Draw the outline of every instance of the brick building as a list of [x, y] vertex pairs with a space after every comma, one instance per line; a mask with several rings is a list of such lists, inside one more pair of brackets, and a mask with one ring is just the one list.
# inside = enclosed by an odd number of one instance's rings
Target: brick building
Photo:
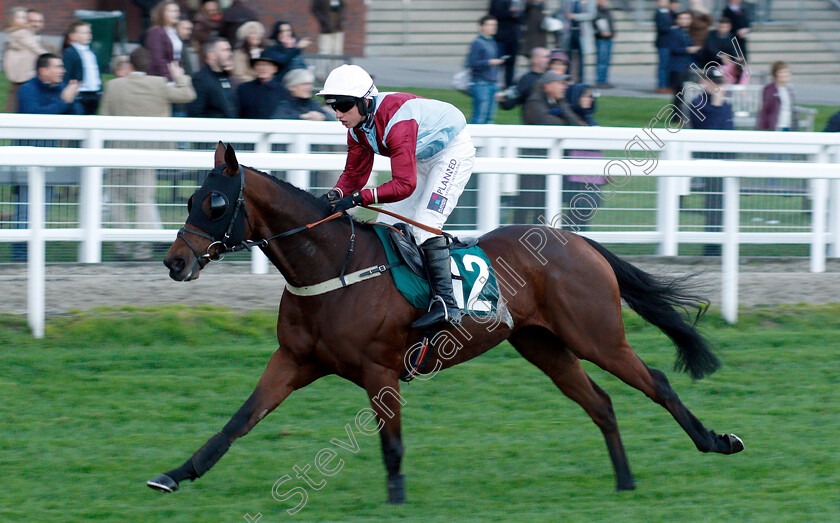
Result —
[[[78, 9], [98, 10], [107, 11], [118, 10], [126, 13], [127, 34], [129, 41], [137, 41], [141, 32], [141, 16], [139, 8], [130, 0], [0, 0], [0, 14], [10, 7], [19, 6], [35, 8], [43, 12], [46, 20], [44, 34], [61, 35], [73, 19], [73, 12]], [[290, 21], [300, 37], [308, 36], [313, 39], [313, 44], [305, 52], [317, 52], [318, 24], [309, 11], [310, 2], [305, 0], [249, 0], [249, 4], [262, 15], [260, 20], [268, 29], [277, 20]], [[348, 19], [345, 29], [345, 52], [353, 56], [363, 56], [365, 41], [365, 9], [364, 0], [348, 0]], [[183, 1], [179, 2], [183, 8], [194, 2]]]

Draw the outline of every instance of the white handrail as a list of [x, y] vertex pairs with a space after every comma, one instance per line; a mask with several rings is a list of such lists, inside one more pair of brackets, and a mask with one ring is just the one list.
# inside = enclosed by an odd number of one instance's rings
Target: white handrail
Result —
[[[599, 175], [610, 166], [625, 165], [633, 176], [659, 177], [656, 230], [645, 231], [596, 231], [583, 233], [599, 241], [614, 243], [653, 243], [660, 246], [660, 253], [674, 255], [680, 243], [723, 243], [722, 269], [725, 283], [722, 296], [724, 316], [729, 322], [737, 319], [737, 279], [738, 245], [749, 243], [810, 243], [812, 272], [824, 271], [826, 244], [834, 255], [840, 251], [840, 172], [834, 162], [840, 161], [840, 136], [828, 133], [774, 133], [754, 131], [702, 131], [686, 129], [670, 131], [654, 126], [650, 129], [472, 125], [467, 127], [480, 151], [474, 170], [479, 186], [478, 220], [476, 230], [458, 233], [484, 233], [500, 225], [500, 183], [505, 174], [547, 176], [544, 222], [557, 224], [563, 175]], [[0, 166], [29, 167], [30, 229], [0, 229], [0, 241], [29, 241], [30, 294], [29, 313], [34, 335], [43, 335], [44, 241], [82, 241], [81, 262], [99, 262], [102, 241], [173, 241], [175, 230], [102, 228], [102, 169], [121, 168], [211, 169], [214, 155], [210, 151], [103, 148], [113, 141], [212, 143], [218, 141], [251, 144], [254, 152], [238, 151], [240, 162], [265, 170], [283, 170], [294, 184], [309, 188], [309, 171], [341, 171], [345, 161], [344, 153], [311, 153], [313, 144], [344, 144], [347, 132], [336, 122], [264, 121], [171, 118], [86, 117], [0, 114], [0, 140], [78, 140], [82, 148], [62, 148], [11, 146], [1, 148]], [[768, 233], [738, 232], [737, 181], [741, 178], [811, 179], [812, 218], [810, 232]], [[679, 231], [679, 177], [725, 178], [723, 232]], [[79, 228], [44, 229], [43, 167], [81, 166], [80, 194], [81, 208]], [[696, 152], [806, 154], [814, 163], [704, 160], [691, 160]], [[645, 151], [659, 158], [645, 164], [632, 154], [622, 159], [560, 159], [563, 149]], [[547, 149], [549, 158], [515, 158], [518, 147]], [[257, 274], [269, 270], [264, 256], [256, 252], [252, 269]], [[388, 158], [377, 157], [373, 169], [384, 172], [391, 170]], [[287, 153], [271, 152], [273, 144], [285, 144]]]

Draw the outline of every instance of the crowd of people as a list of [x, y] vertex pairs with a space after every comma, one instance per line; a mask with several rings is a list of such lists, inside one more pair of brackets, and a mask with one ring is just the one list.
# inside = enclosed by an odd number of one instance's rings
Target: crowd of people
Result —
[[[311, 95], [314, 85], [314, 66], [306, 63], [301, 53], [314, 43], [308, 38], [298, 38], [289, 22], [281, 20], [274, 23], [270, 31], [259, 21], [260, 15], [244, 0], [236, 0], [224, 11], [217, 0], [204, 0], [194, 13], [184, 13], [176, 0], [142, 3], [149, 18], [140, 42], [142, 51], [129, 56], [116, 56], [109, 65], [116, 79], [103, 83], [101, 66], [90, 46], [92, 39], [91, 25], [82, 19], [69, 22], [61, 49], [53, 48], [39, 35], [44, 26], [44, 14], [34, 9], [15, 7], [7, 11], [7, 40], [3, 55], [4, 72], [9, 82], [6, 112], [58, 114], [106, 114], [135, 115], [145, 107], [154, 115], [227, 118], [278, 118], [327, 119], [335, 116], [324, 107], [317, 107]], [[322, 53], [342, 55], [345, 3], [341, 0], [312, 0], [310, 8], [323, 33], [319, 41]], [[103, 93], [118, 92], [107, 85], [127, 76], [146, 76], [166, 79], [163, 85], [156, 81], [132, 81], [135, 90], [143, 90], [143, 100], [155, 99], [155, 104], [133, 104], [123, 107], [112, 98], [104, 109]]]

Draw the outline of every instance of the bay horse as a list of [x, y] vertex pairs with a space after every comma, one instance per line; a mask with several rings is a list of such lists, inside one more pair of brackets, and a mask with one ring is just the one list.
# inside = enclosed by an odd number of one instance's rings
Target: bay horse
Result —
[[[400, 471], [402, 455], [399, 381], [407, 355], [421, 334], [409, 326], [425, 311], [413, 307], [399, 292], [390, 277], [380, 277], [387, 264], [385, 251], [372, 226], [341, 217], [312, 227], [330, 214], [327, 204], [295, 186], [239, 164], [233, 148], [220, 142], [215, 151], [215, 167], [191, 199], [190, 216], [163, 260], [174, 281], [193, 281], [207, 264], [225, 251], [258, 244], [288, 283], [279, 305], [277, 336], [279, 344], [251, 395], [225, 426], [182, 465], [147, 482], [152, 489], [175, 492], [182, 481], [200, 478], [223, 456], [235, 440], [242, 437], [294, 391], [333, 373], [364, 388], [371, 399], [367, 427], [379, 433], [387, 476], [388, 502], [405, 503], [405, 480]], [[677, 366], [697, 380], [717, 369], [719, 362], [685, 314], [694, 306], [700, 316], [705, 307], [683, 282], [649, 274], [620, 259], [595, 241], [550, 227], [506, 226], [479, 237], [479, 245], [493, 261], [499, 280], [499, 306], [507, 311], [505, 320], [488, 327], [485, 321], [471, 315], [437, 335], [424, 368], [442, 370], [471, 359], [508, 340], [518, 352], [547, 375], [564, 394], [579, 404], [602, 432], [614, 470], [618, 491], [635, 487], [609, 396], [584, 371], [580, 359], [592, 362], [666, 408], [700, 451], [732, 455], [744, 449], [743, 441], [733, 434], [719, 434], [707, 429], [682, 403], [661, 371], [647, 367], [626, 341], [620, 299], [670, 337], [677, 347]], [[289, 290], [315, 285], [367, 268], [378, 268], [380, 276], [316, 295], [295, 294]], [[532, 247], [543, 238], [539, 251]], [[506, 271], [508, 285], [501, 284]]]

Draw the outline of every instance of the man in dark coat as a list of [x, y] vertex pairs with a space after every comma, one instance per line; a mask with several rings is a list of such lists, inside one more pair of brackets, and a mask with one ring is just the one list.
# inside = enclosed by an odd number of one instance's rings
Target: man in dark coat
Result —
[[241, 84], [237, 89], [237, 95], [239, 106], [239, 117], [253, 119], [268, 119], [272, 117], [281, 101], [290, 96], [283, 84], [282, 79], [278, 74], [279, 66], [274, 60], [272, 55], [264, 52], [260, 57], [251, 60], [251, 65], [255, 69], [257, 78], [251, 81]]
[[236, 118], [239, 114], [237, 99], [235, 92], [236, 83], [230, 73], [233, 67], [232, 50], [228, 41], [221, 37], [213, 37], [205, 44], [203, 51], [205, 62], [205, 66], [193, 76], [193, 86], [196, 92], [196, 99], [187, 106], [187, 116], [192, 117], [225, 118]]
[[498, 22], [498, 29], [495, 36], [500, 55], [507, 58], [504, 64], [504, 87], [509, 87], [513, 85], [514, 69], [519, 47], [519, 42], [521, 35], [521, 20], [524, 9], [524, 0], [492, 0], [489, 12]]
[[747, 37], [750, 32], [750, 18], [748, 14], [743, 8], [741, 0], [729, 0], [727, 7], [723, 10], [722, 15], [730, 20], [732, 25], [732, 31], [734, 34], [737, 42], [741, 49], [743, 57], [748, 58], [747, 43]]

